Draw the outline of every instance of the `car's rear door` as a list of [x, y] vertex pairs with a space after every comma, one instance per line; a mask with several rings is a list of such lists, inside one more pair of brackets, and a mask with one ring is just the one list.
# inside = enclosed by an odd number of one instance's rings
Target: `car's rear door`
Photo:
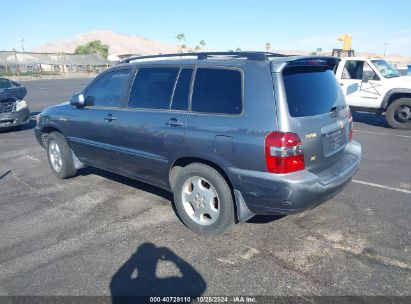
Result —
[[93, 82], [84, 92], [85, 98], [85, 107], [81, 108], [72, 108], [67, 125], [68, 126], [66, 134], [70, 142], [71, 147], [79, 159], [85, 162], [101, 167], [117, 170], [118, 166], [118, 157], [115, 131], [118, 117], [122, 107], [125, 94], [126, 93], [132, 70], [131, 68], [119, 68], [107, 72]]
[[167, 186], [168, 182], [168, 171], [171, 161], [177, 158], [183, 146], [186, 125], [189, 94], [193, 68], [153, 66], [139, 68], [132, 85], [128, 102], [127, 108], [119, 114], [117, 129], [117, 140], [121, 147], [119, 151], [120, 166], [123, 172], [134, 177]]
[[289, 62], [285, 69], [281, 73], [284, 91], [283, 103], [279, 103], [278, 108], [284, 107], [283, 115], [279, 114], [280, 127], [282, 131], [297, 133], [301, 138], [306, 169], [317, 173], [323, 171], [342, 160], [345, 156], [345, 147], [349, 143], [352, 124], [350, 112], [333, 71], [334, 66], [336, 62], [317, 59]]

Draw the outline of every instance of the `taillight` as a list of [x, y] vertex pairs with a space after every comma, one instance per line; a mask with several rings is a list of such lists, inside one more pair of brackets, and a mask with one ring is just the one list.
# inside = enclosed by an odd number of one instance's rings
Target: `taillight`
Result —
[[349, 111], [349, 142], [352, 142], [353, 134], [353, 120], [351, 111]]
[[294, 133], [272, 132], [265, 137], [265, 155], [267, 172], [276, 173], [288, 173], [302, 170], [305, 168], [303, 151], [301, 141], [298, 135]]

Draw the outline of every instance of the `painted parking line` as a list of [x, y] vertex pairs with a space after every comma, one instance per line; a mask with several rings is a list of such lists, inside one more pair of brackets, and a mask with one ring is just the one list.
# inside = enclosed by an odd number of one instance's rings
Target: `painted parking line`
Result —
[[404, 193], [411, 194], [411, 191], [399, 188], [391, 187], [378, 184], [362, 181], [353, 179], [352, 182], [355, 183], [361, 184], [374, 187], [390, 190]]
[[26, 158], [28, 158], [32, 160], [39, 161], [40, 161], [40, 160], [30, 156], [26, 156]]
[[382, 135], [386, 135], [400, 137], [407, 138], [411, 138], [411, 136], [405, 135], [393, 134], [387, 133], [375, 132], [369, 131], [355, 130], [356, 129], [352, 130], [355, 132], [364, 133], [375, 134]]

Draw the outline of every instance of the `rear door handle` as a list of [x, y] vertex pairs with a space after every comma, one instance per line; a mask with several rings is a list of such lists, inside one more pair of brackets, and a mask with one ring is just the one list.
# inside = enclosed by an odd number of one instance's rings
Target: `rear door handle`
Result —
[[115, 118], [112, 114], [107, 114], [106, 118], [105, 116], [104, 119], [105, 120], [109, 122], [116, 120], [116, 116]]
[[168, 126], [178, 127], [183, 125], [183, 122], [179, 121], [175, 118], [170, 118], [165, 124]]

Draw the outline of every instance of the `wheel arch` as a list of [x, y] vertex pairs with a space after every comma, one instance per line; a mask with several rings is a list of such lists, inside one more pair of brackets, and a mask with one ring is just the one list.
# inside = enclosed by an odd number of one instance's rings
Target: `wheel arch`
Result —
[[42, 144], [44, 148], [47, 147], [47, 142], [49, 134], [53, 132], [58, 132], [62, 134], [63, 136], [63, 134], [57, 127], [53, 126], [46, 126], [41, 129], [41, 136]]
[[248, 208], [241, 194], [234, 186], [229, 176], [225, 171], [221, 165], [216, 162], [197, 157], [181, 157], [174, 162], [170, 168], [169, 173], [169, 185], [171, 190], [175, 189], [174, 188], [174, 183], [177, 176], [181, 169], [188, 165], [192, 163], [201, 163], [209, 166], [213, 168], [223, 176], [230, 188], [234, 203], [234, 210], [236, 222], [240, 222], [245, 221], [254, 216]]
[[180, 170], [184, 167], [192, 163], [201, 163], [207, 165], [211, 167], [220, 173], [226, 181], [232, 190], [233, 192], [234, 188], [233, 185], [228, 175], [222, 167], [221, 165], [215, 162], [205, 159], [197, 157], [181, 157], [176, 160], [173, 163], [170, 167], [169, 174], [169, 185], [171, 189], [173, 189], [175, 180]]
[[384, 110], [386, 110], [392, 102], [393, 102], [398, 99], [403, 98], [411, 98], [411, 89], [403, 89], [399, 88], [401, 89], [392, 89], [388, 91], [385, 95], [381, 105], [381, 109]]

